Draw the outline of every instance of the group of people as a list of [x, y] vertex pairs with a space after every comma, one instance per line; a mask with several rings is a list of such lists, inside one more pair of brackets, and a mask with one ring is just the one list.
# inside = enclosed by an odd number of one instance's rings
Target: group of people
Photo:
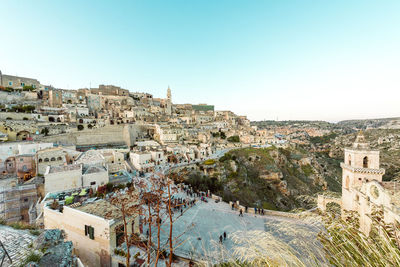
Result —
[[208, 192], [199, 192], [192, 190], [194, 189], [184, 187], [183, 190], [186, 194], [187, 196], [194, 197], [209, 197]]
[[[255, 207], [254, 209], [254, 213], [257, 214], [264, 215], [265, 213], [264, 214], [264, 210], [263, 208], [259, 208]], [[240, 207], [239, 212], [239, 216], [242, 217], [243, 217], [243, 211]], [[236, 209], [235, 208], [235, 204], [233, 202], [231, 205], [232, 210]], [[245, 206], [245, 213], [248, 213], [248, 208], [249, 207]]]
[[222, 245], [223, 241], [225, 241], [227, 237], [227, 236], [226, 232], [223, 233], [223, 234], [219, 236], [219, 241]]
[[264, 215], [264, 209], [262, 208], [256, 208], [255, 206], [254, 210], [256, 215], [258, 212], [258, 214], [263, 215]]

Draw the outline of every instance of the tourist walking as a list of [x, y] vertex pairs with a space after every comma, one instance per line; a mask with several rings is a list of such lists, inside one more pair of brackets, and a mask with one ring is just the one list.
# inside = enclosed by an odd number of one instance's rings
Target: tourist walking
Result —
[[221, 236], [220, 234], [219, 240], [222, 245], [223, 239], [222, 234]]
[[243, 213], [241, 208], [240, 210], [239, 213], [240, 211], [239, 216], [243, 217]]
[[226, 240], [227, 235], [225, 231], [223, 234], [224, 240]]

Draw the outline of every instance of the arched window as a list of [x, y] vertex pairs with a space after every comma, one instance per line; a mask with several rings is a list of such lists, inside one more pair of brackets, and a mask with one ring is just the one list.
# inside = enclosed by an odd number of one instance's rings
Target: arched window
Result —
[[368, 168], [368, 157], [367, 156], [363, 158], [363, 166], [364, 168]]
[[60, 161], [62, 160], [62, 157], [58, 157], [57, 160]]
[[347, 176], [345, 182], [345, 188], [348, 189], [349, 189], [350, 181], [349, 176]]
[[349, 155], [348, 158], [348, 165], [351, 165], [351, 155]]
[[46, 158], [45, 157], [44, 162], [49, 162], [49, 160], [50, 159]]
[[41, 157], [39, 160], [39, 163], [43, 162], [42, 161]]
[[55, 161], [56, 160], [53, 156], [51, 159], [51, 161]]

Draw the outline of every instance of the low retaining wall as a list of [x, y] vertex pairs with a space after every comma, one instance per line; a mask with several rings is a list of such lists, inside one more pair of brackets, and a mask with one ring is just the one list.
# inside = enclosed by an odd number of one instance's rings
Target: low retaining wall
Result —
[[[307, 211], [302, 212], [298, 213], [294, 213], [278, 211], [272, 210], [264, 209], [264, 215], [273, 216], [283, 217], [292, 218], [298, 219], [302, 217]], [[229, 202], [229, 206], [232, 207], [233, 202], [234, 204], [234, 209], [238, 211], [242, 210], [243, 213], [254, 214], [258, 215], [263, 216], [262, 214], [256, 213], [254, 207], [248, 207], [247, 212], [245, 212], [245, 206], [240, 205], [239, 201], [234, 202], [230, 201]], [[222, 202], [222, 198], [218, 196], [214, 195], [211, 196], [215, 196], [215, 198], [220, 198]], [[214, 200], [214, 197], [212, 197], [213, 198]]]

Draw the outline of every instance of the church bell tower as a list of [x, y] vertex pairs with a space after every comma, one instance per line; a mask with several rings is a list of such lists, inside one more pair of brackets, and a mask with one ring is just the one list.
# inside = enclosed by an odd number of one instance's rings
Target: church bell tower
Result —
[[342, 171], [342, 209], [347, 210], [357, 210], [353, 206], [354, 202], [353, 199], [357, 197], [356, 192], [363, 184], [374, 180], [375, 181], [381, 182], [385, 171], [384, 169], [380, 168], [379, 155], [379, 150], [372, 150], [369, 143], [366, 140], [364, 134], [360, 131], [351, 147], [344, 150], [344, 161], [341, 165]]

